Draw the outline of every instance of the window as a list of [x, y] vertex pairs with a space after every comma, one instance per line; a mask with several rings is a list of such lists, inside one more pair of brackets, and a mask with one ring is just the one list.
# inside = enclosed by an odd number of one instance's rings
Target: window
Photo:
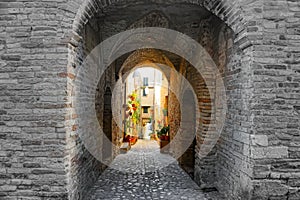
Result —
[[149, 107], [143, 107], [143, 113], [147, 114], [148, 112], [149, 114]]
[[144, 77], [143, 80], [143, 87], [144, 85], [143, 91], [143, 95], [144, 97], [148, 95], [149, 94], [148, 81], [148, 77]]
[[143, 80], [143, 86], [148, 86], [148, 77], [144, 77]]

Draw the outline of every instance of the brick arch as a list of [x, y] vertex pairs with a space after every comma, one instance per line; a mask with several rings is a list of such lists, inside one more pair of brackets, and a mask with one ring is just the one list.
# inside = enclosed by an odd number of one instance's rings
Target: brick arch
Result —
[[168, 28], [169, 26], [169, 20], [162, 12], [156, 11], [152, 11], [144, 16], [140, 19], [135, 22], [128, 27], [127, 30], [129, 29], [147, 27], [145, 26], [153, 27], [157, 27]]
[[[132, 66], [134, 66], [143, 65], [147, 63], [160, 64], [171, 67], [171, 68], [175, 69], [174, 65], [169, 59], [162, 51], [155, 49], [142, 49], [134, 52], [126, 59], [121, 68], [119, 73], [121, 77], [123, 73], [124, 74], [127, 73], [132, 70]], [[162, 70], [163, 72], [163, 69], [159, 69]]]
[[[234, 0], [230, 1], [224, 0], [200, 0], [196, 1], [190, 0], [169, 0], [165, 1], [166, 4], [177, 3], [183, 3], [201, 6], [214, 15], [232, 29], [235, 35], [236, 39], [235, 43], [239, 43], [239, 48], [245, 49], [251, 46], [251, 41], [248, 36], [247, 30], [247, 26], [250, 26], [248, 20], [245, 19], [243, 9], [241, 2], [247, 0]], [[71, 2], [66, 6], [70, 7], [70, 11], [74, 14], [74, 18], [72, 20], [72, 24], [71, 31], [67, 29], [67, 32], [70, 31], [67, 35], [65, 39], [70, 46], [72, 50], [77, 49], [78, 45], [82, 40], [82, 31], [85, 25], [99, 12], [100, 12], [107, 7], [116, 5], [120, 3], [133, 3], [128, 0], [110, 0], [106, 1], [98, 0], [85, 0], [87, 1], [78, 0], [78, 3]], [[81, 61], [76, 60], [75, 55], [69, 52], [68, 55], [68, 76], [72, 79], [76, 74], [77, 70], [75, 69], [80, 62]], [[153, 4], [158, 2], [159, 5], [160, 0], [152, 0]], [[245, 6], [245, 3], [242, 5]]]
[[[232, 30], [235, 35], [236, 39], [235, 43], [239, 43], [239, 48], [245, 49], [251, 46], [251, 41], [250, 36], [248, 37], [247, 27], [251, 26], [250, 19], [245, 19], [246, 14], [244, 13], [245, 6], [248, 6], [247, 3], [240, 3], [247, 0], [234, 0], [230, 1], [226, 0], [200, 0], [196, 1], [190, 0], [166, 0], [165, 4], [179, 3], [183, 3], [195, 5], [203, 7], [214, 15], [227, 25]], [[72, 25], [71, 30], [65, 30], [68, 32], [65, 37], [66, 42], [73, 48], [76, 49], [78, 44], [82, 41], [82, 31], [85, 25], [99, 12], [100, 12], [107, 7], [116, 5], [120, 3], [133, 3], [128, 0], [110, 0], [106, 1], [98, 0], [78, 0], [78, 3], [71, 2], [66, 6], [70, 7], [69, 11], [70, 10], [74, 17], [72, 20]], [[72, 68], [75, 68], [78, 63], [75, 59], [74, 55], [69, 52], [68, 67], [68, 76], [73, 77], [75, 76], [77, 70]], [[158, 0], [152, 0], [153, 3], [161, 2]]]
[[[181, 1], [175, 1], [172, 3], [184, 3], [197, 5], [202, 6], [215, 15], [230, 27], [234, 31], [237, 36], [237, 41], [241, 40], [245, 42], [244, 34], [242, 30], [245, 30], [245, 26], [246, 26], [242, 17], [242, 13], [238, 3], [232, 5], [228, 2], [216, 0], [217, 1], [203, 1], [200, 3], [191, 2], [186, 0]], [[91, 20], [96, 13], [106, 7], [114, 4], [115, 3], [107, 4], [103, 4], [99, 1], [93, 0], [95, 1], [85, 1], [80, 7], [75, 18], [72, 29], [73, 33], [71, 37], [70, 46], [74, 49], [73, 54], [69, 52], [69, 68], [71, 66], [75, 68], [78, 61], [74, 61], [74, 55], [78, 54], [76, 43], [77, 44], [82, 42], [82, 34], [81, 30], [84, 28], [85, 24]], [[86, 187], [81, 186], [83, 185], [76, 186], [77, 183], [75, 183], [75, 187], [71, 186], [72, 189], [76, 191], [80, 191], [79, 196], [84, 196], [84, 192], [86, 191]], [[75, 75], [77, 70], [72, 69], [69, 74], [70, 77], [76, 77]], [[69, 79], [69, 83], [70, 91], [72, 91], [72, 87], [73, 81]], [[70, 92], [70, 96], [74, 95], [73, 92]], [[98, 175], [92, 175], [94, 179]], [[125, 1], [117, 1], [120, 2], [127, 2]], [[248, 43], [244, 43], [247, 44], [246, 47], [248, 47]], [[202, 165], [198, 163], [199, 167]], [[243, 47], [240, 44], [239, 47]]]
[[[196, 1], [190, 0], [168, 0], [163, 4], [181, 3], [192, 4], [204, 7], [206, 9], [210, 12], [215, 15], [220, 19], [226, 24], [237, 34], [246, 27], [247, 20], [244, 18], [244, 14], [241, 5], [241, 0], [234, 0], [230, 1], [224, 0], [200, 0]], [[72, 30], [79, 35], [81, 34], [81, 30], [84, 25], [98, 12], [102, 10], [107, 7], [115, 5], [119, 3], [124, 3], [128, 2], [125, 0], [103, 1], [97, 0], [89, 0], [78, 3], [77, 6], [77, 10], [75, 11], [76, 15], [73, 22]], [[156, 0], [152, 0], [153, 3], [158, 3], [161, 1]], [[129, 0], [128, 3], [132, 3]], [[74, 10], [76, 7], [73, 6]]]

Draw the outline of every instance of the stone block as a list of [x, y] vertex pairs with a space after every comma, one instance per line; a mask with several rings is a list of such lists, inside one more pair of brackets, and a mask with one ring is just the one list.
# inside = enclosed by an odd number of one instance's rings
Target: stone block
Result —
[[251, 140], [253, 145], [257, 146], [261, 146], [266, 147], [268, 146], [268, 136], [266, 135], [251, 135]]
[[265, 180], [263, 181], [255, 181], [254, 184], [254, 188], [253, 193], [254, 191], [254, 197], [256, 197], [265, 198], [270, 196], [274, 197], [278, 196], [282, 196], [286, 195], [289, 191], [288, 187], [281, 182], [282, 181], [270, 180]]
[[0, 191], [5, 192], [9, 192], [16, 191], [17, 187], [18, 186], [12, 185], [2, 185], [4, 186], [0, 186]]
[[22, 58], [21, 57], [20, 55], [8, 54], [5, 54], [1, 55], [1, 57], [2, 60], [13, 61], [18, 61]]
[[288, 147], [282, 146], [276, 147], [272, 147], [272, 146], [270, 147], [252, 147], [251, 150], [251, 155], [254, 159], [258, 159], [279, 158], [287, 158], [288, 156]]

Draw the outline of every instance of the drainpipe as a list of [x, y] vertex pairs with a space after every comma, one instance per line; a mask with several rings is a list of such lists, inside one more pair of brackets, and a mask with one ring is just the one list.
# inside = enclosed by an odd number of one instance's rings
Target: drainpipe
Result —
[[155, 96], [156, 92], [156, 88], [155, 90], [156, 84], [156, 70], [154, 70], [154, 82], [153, 87], [154, 85], [153, 92], [153, 132], [155, 132], [155, 126], [156, 122], [155, 117], [155, 98], [156, 94]]
[[127, 92], [126, 81], [128, 80], [125, 80], [124, 87], [124, 100], [123, 104], [124, 116], [124, 120], [123, 121], [124, 125], [123, 140], [125, 139], [126, 127], [126, 109], [125, 111], [126, 107], [125, 104], [126, 106], [126, 100]]

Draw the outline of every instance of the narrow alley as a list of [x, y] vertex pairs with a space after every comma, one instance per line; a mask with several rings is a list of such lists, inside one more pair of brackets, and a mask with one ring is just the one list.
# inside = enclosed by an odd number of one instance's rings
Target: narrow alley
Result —
[[[162, 154], [156, 141], [139, 140], [132, 148], [130, 151], [125, 154], [120, 154], [104, 172], [99, 178], [97, 182], [90, 191], [90, 193], [86, 199], [116, 200], [127, 199], [125, 200], [136, 199], [172, 199], [176, 200], [183, 199], [195, 200], [197, 199], [201, 200], [216, 199], [217, 197], [211, 197], [201, 191], [198, 185], [190, 178], [186, 172], [182, 170], [175, 159], [166, 154]], [[159, 168], [163, 162], [165, 163], [169, 162], [171, 164], [164, 168]], [[126, 172], [119, 171], [123, 168]]]

